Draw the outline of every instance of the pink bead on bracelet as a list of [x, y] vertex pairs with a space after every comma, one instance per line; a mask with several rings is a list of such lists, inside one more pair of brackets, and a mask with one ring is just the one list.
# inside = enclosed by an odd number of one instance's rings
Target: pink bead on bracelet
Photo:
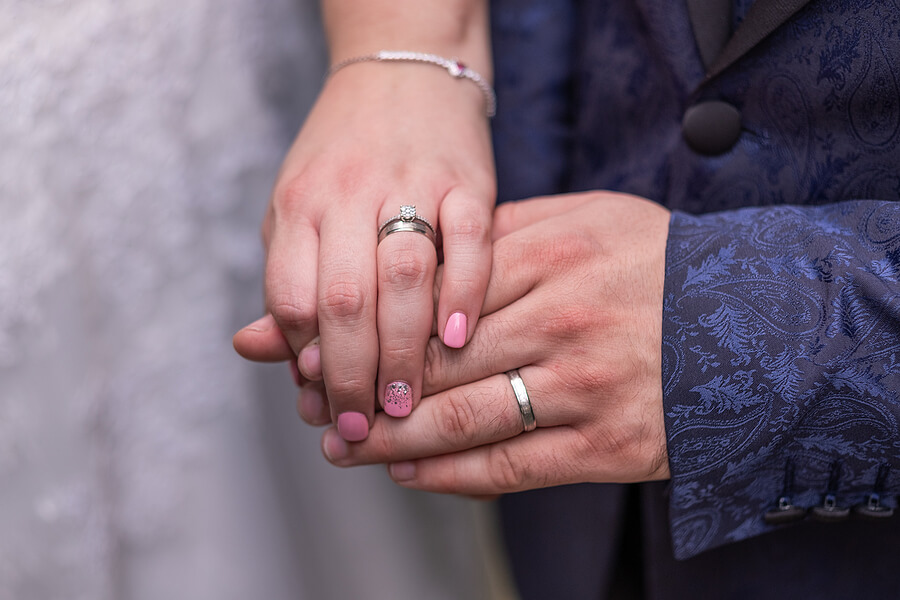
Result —
[[458, 60], [451, 60], [434, 54], [406, 51], [391, 51], [383, 50], [376, 53], [349, 58], [334, 65], [328, 70], [327, 77], [331, 76], [338, 71], [345, 67], [356, 63], [373, 61], [386, 62], [394, 61], [403, 62], [416, 62], [437, 65], [447, 70], [449, 74], [455, 78], [462, 78], [467, 79], [475, 83], [484, 95], [486, 103], [486, 113], [488, 117], [493, 117], [496, 112], [496, 96], [494, 91], [481, 75]]

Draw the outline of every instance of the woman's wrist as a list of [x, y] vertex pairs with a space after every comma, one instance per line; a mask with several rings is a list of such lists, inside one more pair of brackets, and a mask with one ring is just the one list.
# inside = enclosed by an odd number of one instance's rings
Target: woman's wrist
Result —
[[408, 51], [382, 50], [377, 52], [353, 57], [332, 65], [327, 73], [327, 77], [331, 77], [340, 70], [358, 64], [368, 62], [393, 63], [414, 63], [435, 66], [446, 70], [449, 76], [456, 79], [466, 79], [476, 86], [484, 96], [485, 112], [488, 117], [494, 117], [496, 110], [496, 96], [494, 90], [480, 74], [467, 66], [463, 62], [456, 59], [450, 59], [434, 54]]
[[323, 4], [323, 13], [332, 65], [355, 57], [373, 53], [383, 49], [395, 49], [434, 54], [461, 61], [480, 74], [488, 83], [492, 82], [492, 66], [488, 28], [487, 1], [481, 0], [370, 0], [363, 2], [351, 0], [326, 0]]

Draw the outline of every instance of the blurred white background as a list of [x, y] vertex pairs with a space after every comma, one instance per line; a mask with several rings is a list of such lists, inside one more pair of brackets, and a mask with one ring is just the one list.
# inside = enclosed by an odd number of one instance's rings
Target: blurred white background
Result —
[[292, 598], [327, 599], [497, 598], [506, 594], [493, 568], [488, 507], [460, 499], [413, 493], [394, 486], [380, 467], [345, 472], [329, 466], [319, 453], [319, 431], [304, 426], [294, 413], [295, 390], [284, 365], [264, 367], [243, 362], [231, 349], [230, 334], [262, 313], [259, 224], [279, 162], [320, 86], [326, 59], [315, 2], [308, 0], [3, 0], [0, 4], [0, 598], [13, 600], [202, 599]]

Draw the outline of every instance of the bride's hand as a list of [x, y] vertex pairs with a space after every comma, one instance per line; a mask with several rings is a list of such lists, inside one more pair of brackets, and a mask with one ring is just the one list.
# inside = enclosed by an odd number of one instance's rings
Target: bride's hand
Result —
[[324, 378], [325, 395], [311, 383], [301, 392], [300, 411], [309, 422], [323, 422], [331, 418], [344, 438], [357, 441], [367, 436], [377, 399], [391, 417], [406, 416], [421, 397], [425, 352], [435, 316], [432, 289], [438, 260], [434, 244], [424, 235], [400, 231], [377, 243], [378, 226], [399, 213], [401, 205], [415, 205], [416, 213], [440, 229], [445, 271], [436, 316], [443, 344], [461, 348], [473, 333], [490, 275], [491, 253], [490, 235], [495, 183], [484, 97], [472, 82], [454, 79], [440, 68], [429, 64], [364, 62], [345, 67], [330, 78], [283, 164], [262, 229], [267, 255], [265, 281], [267, 309], [277, 325], [244, 329], [235, 336], [235, 348], [248, 359], [266, 360], [289, 353], [299, 357], [299, 371], [306, 382]]

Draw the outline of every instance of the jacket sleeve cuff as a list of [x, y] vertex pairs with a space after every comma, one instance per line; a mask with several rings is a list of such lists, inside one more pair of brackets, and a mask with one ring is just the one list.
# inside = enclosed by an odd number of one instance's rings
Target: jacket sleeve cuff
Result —
[[843, 518], [854, 506], [886, 509], [893, 508], [900, 478], [900, 402], [900, 202], [853, 201], [829, 206], [752, 208], [699, 216], [673, 212], [668, 240], [663, 319], [663, 380], [665, 423], [671, 474], [670, 521], [676, 559], [684, 559], [709, 549], [769, 531], [794, 517]]

